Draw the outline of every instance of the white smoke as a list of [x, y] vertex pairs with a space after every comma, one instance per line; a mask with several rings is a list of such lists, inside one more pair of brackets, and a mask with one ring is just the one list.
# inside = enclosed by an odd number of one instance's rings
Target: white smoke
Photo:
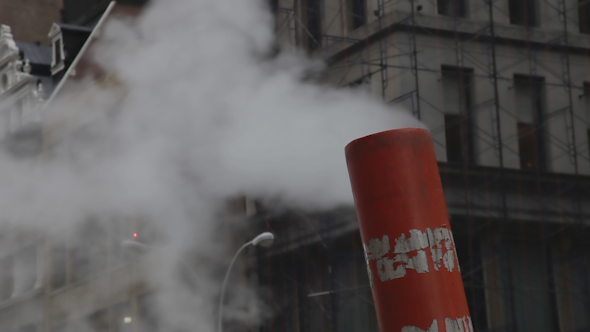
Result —
[[97, 55], [102, 64], [118, 74], [132, 89], [122, 112], [126, 124], [125, 131], [133, 132], [141, 142], [154, 140], [177, 152], [200, 181], [199, 190], [219, 198], [242, 193], [258, 197], [281, 197], [290, 204], [306, 208], [330, 208], [337, 204], [350, 204], [352, 200], [343, 153], [344, 146], [353, 139], [379, 131], [420, 124], [405, 112], [387, 107], [366, 95], [301, 82], [301, 76], [311, 63], [300, 57], [293, 61], [293, 54], [284, 54], [274, 59], [267, 59], [273, 45], [272, 18], [263, 1], [157, 1], [132, 33], [121, 33], [125, 28], [113, 24], [104, 32], [106, 42]]
[[[35, 225], [57, 233], [90, 215], [142, 216], [155, 221], [168, 240], [168, 246], [177, 252], [191, 251], [206, 260], [224, 253], [225, 234], [217, 235], [219, 214], [228, 198], [243, 195], [308, 210], [328, 209], [353, 202], [344, 157], [344, 146], [352, 140], [375, 132], [420, 124], [405, 111], [392, 108], [364, 93], [329, 87], [301, 79], [318, 65], [295, 51], [285, 51], [271, 57], [274, 41], [272, 17], [263, 0], [154, 0], [142, 17], [135, 20], [111, 20], [100, 33], [100, 40], [93, 48], [94, 59], [118, 81], [103, 90], [65, 91], [45, 114], [48, 136], [57, 135], [39, 159], [15, 159], [4, 153], [0, 159], [0, 209], [6, 222]], [[180, 326], [191, 326], [198, 317], [203, 331], [212, 328], [210, 301], [173, 290], [174, 296], [161, 300]], [[217, 281], [206, 279], [207, 289], [219, 287]], [[203, 313], [195, 316], [191, 305], [203, 306]], [[202, 270], [203, 278], [211, 273]]]

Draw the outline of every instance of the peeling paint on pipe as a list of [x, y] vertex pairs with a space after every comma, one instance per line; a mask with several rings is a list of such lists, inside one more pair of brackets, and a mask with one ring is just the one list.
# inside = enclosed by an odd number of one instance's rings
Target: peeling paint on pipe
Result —
[[369, 278], [381, 332], [473, 332], [465, 295], [454, 241], [449, 221], [431, 137], [427, 130], [415, 128], [406, 128], [379, 133], [353, 141], [346, 148], [346, 156], [357, 212]]
[[[445, 332], [473, 332], [473, 328], [472, 326], [471, 319], [468, 315], [463, 317], [454, 319], [449, 318], [445, 318], [444, 320]], [[429, 328], [425, 330], [415, 326], [404, 326], [400, 332], [439, 332], [438, 324], [437, 320], [433, 320]]]
[[[399, 278], [406, 276], [407, 269], [415, 270], [418, 273], [424, 273], [432, 271], [438, 271], [442, 264], [449, 272], [453, 272], [457, 258], [451, 231], [445, 228], [435, 228], [434, 231], [428, 228], [423, 232], [413, 228], [408, 231], [412, 235], [408, 238], [404, 233], [394, 241], [396, 242], [393, 252], [390, 252], [389, 235], [383, 235], [382, 239], [377, 238], [369, 240], [369, 245], [364, 247], [367, 259], [372, 260], [376, 260], [377, 274], [382, 282]], [[374, 275], [372, 271], [369, 271], [370, 278]], [[429, 258], [427, 252], [421, 249], [429, 249]], [[367, 265], [370, 270], [370, 264]], [[432, 265], [432, 269], [428, 268]]]

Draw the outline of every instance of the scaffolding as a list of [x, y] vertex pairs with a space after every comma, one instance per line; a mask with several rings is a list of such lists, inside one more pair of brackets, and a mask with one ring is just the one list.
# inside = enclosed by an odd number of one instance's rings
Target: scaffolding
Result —
[[[336, 86], [353, 88], [366, 83], [374, 94], [393, 107], [401, 106], [426, 124], [432, 134], [474, 326], [477, 331], [590, 331], [590, 247], [583, 238], [588, 237], [590, 186], [590, 19], [590, 0], [275, 0], [273, 5], [279, 42], [307, 49], [312, 57], [322, 58], [328, 65], [326, 81]], [[362, 249], [352, 209], [319, 215], [305, 215], [295, 212], [277, 215], [269, 211], [259, 219], [260, 227], [276, 232], [283, 246], [258, 256], [260, 281], [269, 288], [269, 300], [276, 316], [262, 329], [266, 331], [377, 331]]]

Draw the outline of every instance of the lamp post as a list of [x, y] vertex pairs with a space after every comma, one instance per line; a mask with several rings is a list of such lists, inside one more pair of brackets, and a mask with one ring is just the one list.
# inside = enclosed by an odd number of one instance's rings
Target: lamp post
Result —
[[218, 314], [218, 332], [222, 332], [222, 325], [223, 303], [226, 285], [232, 267], [236, 259], [243, 250], [250, 245], [256, 246], [259, 245], [266, 247], [270, 246], [274, 240], [274, 235], [269, 232], [263, 232], [250, 241], [243, 244], [237, 251], [233, 257], [227, 270], [222, 285], [219, 303]]

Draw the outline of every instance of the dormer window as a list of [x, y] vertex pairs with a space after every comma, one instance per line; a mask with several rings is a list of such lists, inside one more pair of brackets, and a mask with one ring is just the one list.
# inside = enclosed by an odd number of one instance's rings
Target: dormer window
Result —
[[51, 69], [52, 75], [56, 74], [65, 68], [64, 62], [65, 58], [63, 40], [63, 35], [61, 29], [58, 24], [54, 23], [50, 31], [48, 36], [52, 39], [52, 62]]
[[52, 69], [52, 73], [53, 75], [57, 73], [63, 69], [64, 67], [64, 62], [65, 58], [63, 48], [63, 41], [61, 33], [53, 42], [53, 50]]
[[57, 39], [54, 43], [53, 50], [54, 54], [53, 55], [53, 63], [54, 65], [63, 60], [63, 58], [62, 53], [63, 55], [62, 48], [62, 41], [61, 39]]

